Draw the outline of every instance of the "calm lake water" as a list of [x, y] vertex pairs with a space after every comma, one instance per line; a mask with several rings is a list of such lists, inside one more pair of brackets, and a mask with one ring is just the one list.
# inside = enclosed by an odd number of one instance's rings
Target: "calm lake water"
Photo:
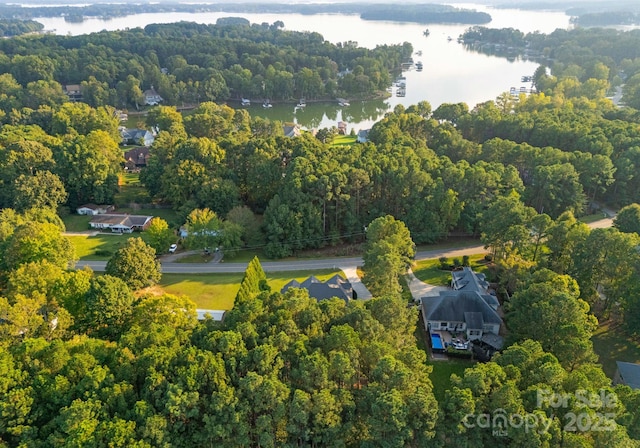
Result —
[[[287, 30], [319, 32], [331, 43], [356, 41], [359, 46], [373, 48], [377, 45], [410, 42], [420, 55], [414, 55], [414, 60], [423, 62], [423, 71], [411, 70], [403, 73], [406, 78], [406, 95], [402, 97], [395, 96], [395, 89], [389, 99], [363, 102], [352, 100], [348, 106], [341, 107], [336, 103], [308, 104], [305, 109], [295, 111], [293, 105], [275, 105], [270, 109], [264, 109], [259, 102], [248, 107], [250, 114], [285, 121], [294, 121], [306, 128], [319, 128], [335, 126], [339, 120], [347, 122], [350, 130], [366, 129], [398, 104], [408, 106], [426, 100], [435, 108], [444, 103], [466, 102], [471, 108], [477, 104], [495, 98], [512, 87], [521, 88], [521, 76], [533, 74], [538, 64], [521, 59], [511, 60], [468, 51], [455, 40], [468, 27], [464, 25], [425, 25], [408, 23], [369, 21], [362, 20], [356, 15], [247, 14], [246, 13], [181, 13], [139, 14], [107, 20], [91, 18], [79, 23], [65, 22], [63, 18], [36, 18], [46, 29], [61, 35], [77, 35], [101, 31], [143, 27], [149, 24], [188, 21], [210, 24], [222, 17], [244, 17], [252, 23], [272, 23], [280, 19]], [[473, 4], [455, 5], [487, 12], [493, 17], [488, 26], [494, 28], [513, 27], [525, 32], [549, 33], [558, 28], [566, 29], [570, 27], [569, 16], [559, 12], [537, 12], [512, 9], [499, 9]], [[431, 32], [427, 38], [422, 34], [427, 27]]]

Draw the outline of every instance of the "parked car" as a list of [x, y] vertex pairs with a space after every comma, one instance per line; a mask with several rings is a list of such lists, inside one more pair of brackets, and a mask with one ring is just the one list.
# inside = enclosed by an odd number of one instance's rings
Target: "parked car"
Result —
[[169, 253], [175, 253], [175, 252], [177, 249], [177, 244], [171, 244], [170, 248], [169, 249]]

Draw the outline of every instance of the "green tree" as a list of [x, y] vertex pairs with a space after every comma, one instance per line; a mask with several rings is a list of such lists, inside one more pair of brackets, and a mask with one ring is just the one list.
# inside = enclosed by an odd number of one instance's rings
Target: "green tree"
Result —
[[512, 191], [508, 196], [500, 196], [481, 214], [481, 240], [487, 247], [491, 247], [495, 258], [501, 258], [510, 252], [521, 252], [527, 248], [530, 238], [529, 223], [536, 213], [533, 208], [525, 206], [516, 192]]
[[226, 221], [239, 225], [242, 229], [241, 237], [245, 246], [254, 247], [261, 245], [264, 241], [264, 236], [261, 228], [262, 222], [261, 217], [257, 215], [247, 206], [243, 205], [241, 206], [237, 206], [230, 210], [226, 217]]
[[581, 364], [592, 362], [596, 359], [590, 339], [597, 326], [597, 320], [589, 311], [589, 305], [579, 297], [579, 290], [577, 282], [567, 275], [559, 275], [547, 270], [539, 270], [522, 289], [513, 294], [508, 304], [506, 320], [509, 330], [509, 338], [513, 341], [521, 341], [528, 339], [538, 340], [544, 349], [554, 354], [565, 368], [572, 369]]
[[85, 313], [82, 319], [82, 326], [86, 333], [97, 336], [116, 340], [123, 332], [124, 328], [132, 314], [135, 297], [125, 282], [119, 278], [108, 275], [96, 276], [91, 280], [90, 287], [85, 297]]
[[262, 291], [268, 288], [266, 275], [259, 261], [258, 257], [254, 257], [249, 263], [246, 270], [238, 292], [236, 296], [236, 302], [240, 302], [249, 300]]
[[204, 209], [195, 209], [190, 212], [187, 218], [186, 227], [188, 234], [185, 240], [185, 245], [189, 248], [193, 249], [198, 248], [211, 248], [219, 246], [221, 237], [221, 226], [222, 222], [212, 210], [206, 208]]
[[632, 233], [634, 232], [640, 234], [640, 204], [634, 203], [624, 207], [619, 211], [614, 219], [614, 227], [615, 227], [622, 232], [627, 233]]
[[52, 264], [61, 268], [66, 269], [73, 266], [76, 261], [75, 249], [67, 237], [62, 235], [59, 227], [53, 224], [45, 222], [35, 222], [31, 221], [18, 226], [9, 239], [2, 255], [0, 263], [5, 272], [18, 268], [21, 264], [46, 260]]
[[408, 229], [402, 221], [397, 220], [392, 216], [386, 215], [371, 222], [367, 229], [367, 240], [363, 257], [366, 282], [374, 295], [398, 294], [401, 289], [399, 282], [399, 277], [404, 274], [410, 265], [415, 254], [415, 247]]
[[176, 236], [173, 230], [170, 229], [167, 223], [164, 219], [154, 216], [145, 232], [147, 237], [148, 244], [156, 251], [156, 254], [161, 254], [167, 252], [171, 244], [176, 241]]
[[141, 238], [137, 237], [135, 238], [129, 238], [123, 247], [117, 250], [107, 263], [105, 271], [108, 274], [121, 279], [133, 290], [137, 290], [157, 283], [161, 279], [160, 264], [156, 257], [155, 250], [144, 242]]
[[68, 195], [59, 176], [48, 171], [37, 171], [34, 176], [20, 175], [15, 181], [15, 187], [14, 208], [19, 211], [23, 211], [32, 208], [49, 208], [54, 210], [66, 201]]

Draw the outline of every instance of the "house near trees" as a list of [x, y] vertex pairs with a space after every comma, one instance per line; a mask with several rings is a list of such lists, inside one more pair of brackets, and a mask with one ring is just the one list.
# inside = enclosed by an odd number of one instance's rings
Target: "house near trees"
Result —
[[365, 129], [367, 130], [359, 130], [357, 134], [356, 141], [359, 143], [365, 143], [369, 141], [368, 135], [369, 136], [370, 129]]
[[110, 229], [114, 233], [131, 233], [134, 231], [143, 231], [147, 229], [153, 217], [153, 216], [132, 215], [122, 214], [103, 214], [103, 215], [95, 215], [89, 223], [90, 227], [94, 229], [106, 230]]
[[80, 101], [83, 99], [81, 88], [81, 86], [77, 84], [73, 84], [71, 85], [65, 85], [63, 90], [69, 99], [69, 100], [73, 102]]
[[130, 145], [151, 146], [155, 139], [153, 135], [150, 131], [144, 129], [140, 129], [122, 128], [120, 134], [122, 138], [122, 145]]
[[439, 296], [422, 298], [422, 308], [425, 327], [432, 333], [443, 333], [443, 340], [451, 339], [451, 334], [464, 334], [468, 341], [480, 341], [495, 350], [500, 350], [504, 344], [503, 338], [499, 334], [503, 321], [498, 313], [499, 303], [496, 297], [490, 293], [489, 284], [483, 274], [476, 273], [468, 266], [459, 271], [453, 271], [452, 276], [452, 290], [441, 291]]
[[82, 215], [96, 215], [105, 214], [109, 212], [114, 210], [114, 205], [97, 205], [92, 203], [88, 203], [80, 206], [76, 210], [77, 214]]
[[152, 106], [157, 105], [163, 101], [163, 99], [156, 91], [152, 85], [151, 88], [143, 92], [144, 98], [144, 104], [147, 105]]
[[307, 289], [310, 297], [319, 301], [336, 297], [347, 302], [350, 300], [357, 298], [350, 282], [337, 275], [323, 282], [314, 276], [309, 277], [301, 283], [294, 279], [287, 283], [281, 290], [283, 294], [290, 288], [296, 288]]
[[283, 131], [285, 136], [288, 137], [299, 137], [301, 134], [301, 130], [300, 126], [296, 123], [285, 123], [283, 126]]
[[134, 171], [147, 166], [150, 156], [149, 146], [144, 146], [142, 147], [138, 147], [125, 152], [124, 154], [125, 164], [125, 169], [128, 171]]

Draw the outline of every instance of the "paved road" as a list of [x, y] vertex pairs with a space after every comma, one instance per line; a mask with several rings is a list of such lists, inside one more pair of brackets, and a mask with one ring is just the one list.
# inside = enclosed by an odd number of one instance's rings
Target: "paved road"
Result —
[[[362, 265], [363, 261], [361, 257], [311, 259], [310, 260], [300, 259], [293, 261], [271, 262], [261, 262], [264, 272], [303, 271], [326, 269], [351, 269]], [[237, 263], [188, 263], [162, 262], [162, 273], [190, 274], [205, 273], [233, 273], [244, 272], [247, 266], [247, 262]], [[443, 249], [417, 252], [415, 259], [419, 260], [440, 258], [444, 256], [449, 258], [488, 252], [483, 245], [473, 245], [455, 249]], [[103, 261], [86, 261], [82, 260], [76, 264], [78, 269], [87, 266], [96, 271], [104, 271], [107, 263]], [[589, 223], [590, 228], [610, 227], [612, 223], [612, 217]]]

